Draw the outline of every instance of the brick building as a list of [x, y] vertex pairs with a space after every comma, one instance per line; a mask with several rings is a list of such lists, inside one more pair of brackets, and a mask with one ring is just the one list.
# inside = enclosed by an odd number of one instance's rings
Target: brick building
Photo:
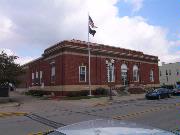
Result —
[[[54, 45], [44, 50], [44, 52], [41, 57], [24, 65], [27, 71], [26, 78], [24, 81], [24, 85], [31, 89], [41, 90], [48, 91], [52, 91], [59, 95], [66, 95], [69, 91], [73, 91], [88, 90], [88, 49], [87, 42], [73, 39], [74, 40], [65, 40]], [[131, 86], [140, 84], [145, 86], [152, 87], [159, 86], [159, 78], [158, 61], [158, 57], [150, 55], [145, 54], [142, 52], [131, 50], [115, 47], [99, 44], [94, 43], [90, 43], [91, 53], [91, 78], [92, 90], [101, 87], [107, 88], [108, 80], [109, 76], [107, 77], [108, 70], [106, 64], [106, 60], [114, 59], [114, 66], [111, 74], [116, 87], [120, 87], [128, 84]]]

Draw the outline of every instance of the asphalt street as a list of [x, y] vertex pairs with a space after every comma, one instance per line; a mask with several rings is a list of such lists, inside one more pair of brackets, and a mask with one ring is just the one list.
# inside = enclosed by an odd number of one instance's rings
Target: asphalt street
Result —
[[178, 97], [173, 97], [165, 99], [157, 100], [145, 100], [147, 99], [133, 101], [119, 102], [114, 102], [114, 103], [101, 106], [89, 107], [80, 107], [82, 106], [76, 107], [69, 107], [61, 105], [54, 105], [56, 106], [49, 105], [46, 110], [42, 109], [38, 109], [34, 110], [27, 115], [23, 116], [14, 116], [0, 117], [0, 134], [5, 133], [8, 135], [27, 135], [31, 133], [35, 133], [43, 131], [51, 130], [58, 127], [83, 121], [95, 119], [102, 119], [107, 118], [119, 120], [135, 122], [136, 123], [150, 126], [163, 129], [168, 131], [180, 129], [180, 97], [176, 96]]

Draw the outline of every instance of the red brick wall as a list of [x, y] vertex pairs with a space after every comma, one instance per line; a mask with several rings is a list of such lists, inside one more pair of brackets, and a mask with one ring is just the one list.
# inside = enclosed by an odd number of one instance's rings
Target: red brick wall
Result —
[[[49, 60], [45, 60], [41, 59], [33, 62], [29, 64], [28, 81], [28, 85], [32, 87], [32, 81], [31, 76], [32, 72], [36, 74], [36, 71], [41, 72], [39, 71], [43, 71], [43, 81], [45, 86], [58, 85], [83, 85], [88, 84], [88, 56], [75, 55], [71, 54], [63, 54]], [[128, 61], [115, 59], [115, 84], [122, 84], [121, 77], [121, 66], [124, 62], [127, 65], [128, 69], [128, 79], [132, 85], [137, 83], [133, 81], [133, 65], [137, 65], [140, 70], [140, 82], [138, 83], [144, 84], [158, 84], [159, 82], [159, 74], [158, 65], [156, 64], [151, 64], [140, 62], [135, 62], [131, 61], [131, 62]], [[106, 59], [105, 57], [99, 56], [98, 55], [95, 57], [91, 57], [91, 81], [92, 85], [102, 85], [107, 84], [107, 75], [106, 62], [105, 64]], [[86, 78], [86, 82], [79, 82], [79, 66], [80, 66], [85, 64], [87, 73]], [[50, 63], [54, 60], [56, 68], [55, 71], [56, 72], [55, 83], [51, 83], [51, 68]], [[154, 82], [150, 82], [149, 78], [150, 70], [153, 69], [154, 73]], [[35, 85], [40, 85], [39, 83]]]

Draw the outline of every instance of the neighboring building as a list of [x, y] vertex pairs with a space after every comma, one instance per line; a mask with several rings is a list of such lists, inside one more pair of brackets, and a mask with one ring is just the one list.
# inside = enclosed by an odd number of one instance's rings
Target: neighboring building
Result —
[[[28, 67], [28, 77], [23, 81], [26, 81], [27, 87], [30, 89], [34, 89], [48, 91], [52, 91], [59, 95], [66, 95], [69, 91], [73, 91], [88, 90], [88, 49], [87, 42], [73, 39], [74, 40], [66, 40], [58, 43], [46, 49], [45, 50], [41, 57], [35, 60], [24, 65], [26, 67]], [[91, 50], [91, 77], [92, 91], [99, 87], [107, 88], [108, 81], [111, 76], [117, 88], [127, 84], [133, 85], [137, 85], [141, 84], [150, 87], [154, 87], [159, 86], [159, 76], [158, 61], [158, 57], [145, 54], [142, 52], [136, 51], [115, 47], [99, 44], [93, 43], [89, 43]], [[113, 70], [109, 71], [106, 66], [106, 60], [113, 60], [114, 60]]]
[[175, 62], [177, 63], [170, 63], [168, 64], [162, 63], [162, 66], [159, 67], [159, 71], [160, 85], [176, 85], [177, 82], [180, 82], [180, 62]]

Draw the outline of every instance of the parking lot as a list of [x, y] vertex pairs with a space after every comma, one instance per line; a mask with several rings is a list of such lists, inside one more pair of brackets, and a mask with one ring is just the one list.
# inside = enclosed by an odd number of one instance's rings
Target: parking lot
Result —
[[[0, 132], [9, 135], [19, 134], [22, 135], [26, 134], [42, 132], [55, 129], [55, 128], [74, 123], [88, 120], [97, 119], [105, 119], [107, 118], [126, 121], [130, 121], [141, 124], [163, 129], [170, 131], [172, 130], [176, 130], [180, 129], [180, 116], [179, 118], [180, 113], [179, 108], [180, 110], [180, 97], [176, 96], [169, 98], [158, 100], [148, 100], [144, 99], [130, 100], [126, 100], [115, 102], [108, 102], [94, 106], [87, 104], [80, 104], [80, 101], [69, 101], [47, 100], [41, 100], [36, 98], [19, 95], [22, 100], [19, 100], [21, 104], [14, 106], [0, 107]], [[4, 112], [14, 112], [8, 115]], [[15, 112], [18, 112], [17, 115]]]

